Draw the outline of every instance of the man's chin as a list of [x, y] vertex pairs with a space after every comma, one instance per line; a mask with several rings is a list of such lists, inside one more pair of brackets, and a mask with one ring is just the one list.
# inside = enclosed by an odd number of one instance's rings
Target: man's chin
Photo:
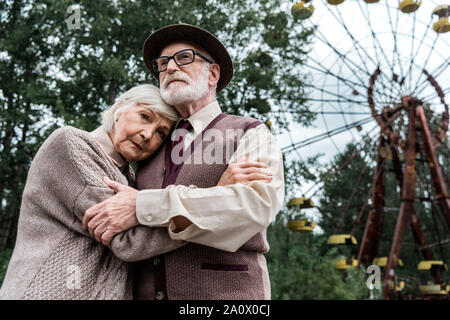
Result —
[[166, 86], [166, 90], [173, 90], [178, 88], [187, 86], [189, 84], [184, 81], [180, 80], [176, 80], [171, 82]]

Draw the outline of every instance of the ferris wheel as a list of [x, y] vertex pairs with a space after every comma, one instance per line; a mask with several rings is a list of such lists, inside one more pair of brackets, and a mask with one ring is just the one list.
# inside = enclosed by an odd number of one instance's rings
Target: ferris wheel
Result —
[[[383, 294], [386, 299], [403, 290], [405, 283], [397, 279], [395, 270], [404, 263], [399, 258], [406, 229], [409, 223], [423, 259], [416, 268], [432, 276], [418, 288], [423, 297], [449, 297], [450, 286], [442, 281], [441, 275], [447, 268], [445, 258], [432, 250], [430, 241], [436, 238], [440, 246], [444, 241], [443, 229], [450, 236], [449, 168], [442, 168], [435, 150], [441, 145], [449, 158], [448, 131], [449, 121], [448, 98], [450, 94], [450, 4], [442, 1], [388, 0], [306, 0], [291, 3], [291, 14], [300, 26], [315, 27], [313, 47], [305, 67], [310, 76], [308, 90], [310, 109], [318, 115], [313, 130], [292, 130], [288, 135], [289, 143], [282, 148], [285, 157], [300, 158], [302, 153], [312, 154], [324, 150], [332, 150], [341, 154], [347, 143], [352, 143], [353, 147], [351, 154], [341, 167], [331, 169], [331, 176], [336, 175], [364, 148], [372, 148], [375, 158], [366, 160], [375, 167], [370, 194], [353, 226], [338, 225], [334, 234], [330, 236], [328, 244], [342, 248], [357, 247], [357, 254], [349, 257], [349, 250], [343, 248], [336, 262], [336, 269], [346, 269], [365, 263], [378, 265], [384, 269], [385, 277]], [[394, 236], [390, 240], [390, 251], [384, 256], [380, 255], [379, 244], [383, 231], [381, 222], [386, 211], [385, 192], [385, 177], [392, 172], [397, 183], [400, 206]], [[313, 199], [327, 182], [322, 179], [304, 189], [299, 186], [302, 196], [290, 200], [287, 207], [300, 213], [288, 225], [292, 231], [311, 232], [317, 224], [302, 214], [304, 210], [315, 206]], [[424, 229], [415, 211], [415, 203], [425, 199], [418, 199], [414, 189], [419, 182], [426, 183], [429, 200], [434, 202], [439, 219], [435, 219], [433, 234]], [[366, 206], [370, 207], [362, 239], [355, 239], [354, 233]], [[428, 168], [427, 175], [417, 168], [416, 160]], [[355, 176], [364, 176], [368, 164]]]

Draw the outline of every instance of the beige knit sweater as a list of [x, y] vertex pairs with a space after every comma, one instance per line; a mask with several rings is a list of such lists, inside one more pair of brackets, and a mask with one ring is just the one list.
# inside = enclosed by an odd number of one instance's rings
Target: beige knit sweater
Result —
[[[176, 241], [169, 238], [166, 228], [153, 228], [139, 226], [118, 235], [113, 240], [110, 248], [95, 241], [83, 227], [81, 222], [86, 209], [115, 194], [100, 181], [104, 175], [123, 184], [129, 184], [126, 179], [89, 133], [72, 127], [64, 127], [53, 132], [43, 144], [34, 158], [29, 171], [23, 195], [15, 248], [0, 292], [0, 299], [131, 299], [132, 289], [131, 264], [126, 262], [142, 260], [177, 249], [185, 244], [183, 241]], [[132, 181], [134, 177], [130, 168], [129, 176]]]

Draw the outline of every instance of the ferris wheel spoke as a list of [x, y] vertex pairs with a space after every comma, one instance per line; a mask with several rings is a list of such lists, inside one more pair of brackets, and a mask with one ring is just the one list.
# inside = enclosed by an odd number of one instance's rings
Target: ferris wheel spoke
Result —
[[[436, 34], [435, 38], [431, 47], [429, 51], [428, 55], [422, 68], [422, 70], [426, 70], [426, 67], [435, 47], [438, 37], [439, 39], [439, 34]], [[420, 83], [420, 81], [423, 75], [424, 75], [423, 72], [419, 74], [416, 84], [412, 92], [418, 92], [415, 90], [417, 90]]]
[[[421, 100], [424, 101], [430, 101], [435, 98], [439, 98], [439, 102], [440, 100], [440, 98], [437, 92], [436, 91], [432, 91], [434, 92], [429, 93], [426, 95], [421, 97]], [[450, 87], [442, 89], [444, 96], [450, 93]], [[442, 105], [441, 101], [440, 103], [435, 103], [435, 105], [439, 105], [443, 106]]]
[[[330, 48], [338, 55], [349, 70], [354, 71], [353, 67], [356, 68], [358, 69], [367, 75], [370, 76], [370, 74], [368, 70], [363, 70], [360, 65], [356, 64], [356, 63], [349, 59], [332, 45], [329, 41], [324, 38], [318, 35], [317, 39], [326, 45]], [[359, 73], [354, 73], [360, 82], [359, 86], [364, 87], [365, 85], [364, 80], [358, 77], [357, 74]], [[321, 66], [322, 64], [315, 61], [317, 64]], [[349, 63], [353, 65], [354, 66], [350, 68]], [[318, 33], [320, 34], [320, 30]], [[311, 56], [310, 59], [312, 59]]]
[[[306, 85], [306, 87], [310, 87], [320, 92], [325, 93], [331, 96], [336, 97], [343, 102], [355, 103], [356, 101], [353, 100], [346, 97], [347, 96], [340, 95], [332, 91], [327, 90], [323, 88], [318, 88], [311, 85]], [[359, 103], [362, 104], [364, 105], [362, 106], [369, 108], [368, 102], [366, 101], [363, 103]], [[377, 102], [380, 102], [376, 100], [374, 100]], [[320, 98], [319, 101], [321, 100]]]
[[[388, 6], [386, 1], [386, 8], [389, 19], [389, 22], [391, 29], [393, 37], [394, 44], [392, 62], [392, 68], [394, 65], [394, 60], [396, 55], [397, 57], [397, 62], [400, 69], [401, 81], [403, 83], [405, 79], [405, 75], [403, 71], [403, 67], [401, 62], [400, 59], [400, 55], [398, 51], [397, 44], [398, 42], [397, 37], [399, 18], [399, 10], [396, 10], [396, 24], [395, 29], [393, 24], [391, 15], [391, 11]], [[402, 90], [400, 86], [400, 89], [400, 95], [403, 96], [404, 94], [401, 90]], [[414, 12], [414, 16], [415, 18], [415, 14]]]
[[[331, 49], [340, 57], [342, 61], [352, 73], [362, 84], [361, 86], [365, 88], [367, 87], [367, 83], [358, 76], [359, 74], [354, 68], [358, 69], [360, 71], [364, 74], [370, 77], [372, 75], [368, 70], [365, 60], [372, 60], [373, 64], [377, 66], [381, 65], [380, 61], [374, 61], [369, 53], [353, 38], [352, 39], [354, 46], [363, 65], [367, 69], [363, 70], [361, 66], [351, 59], [347, 58], [346, 54], [341, 53], [338, 49], [333, 46], [320, 31], [317, 31], [318, 36], [316, 36], [317, 39], [326, 45]], [[378, 88], [376, 90], [381, 96], [386, 97], [393, 101], [398, 100], [398, 96], [395, 97], [386, 93], [386, 91], [393, 91], [385, 85], [385, 82], [382, 82], [380, 86], [384, 89], [381, 93]], [[383, 78], [387, 79], [386, 83], [391, 83], [390, 79], [382, 72], [381, 74]], [[359, 50], [360, 48], [365, 53], [367, 58], [362, 57]], [[321, 63], [316, 62], [319, 66], [323, 67]], [[322, 72], [326, 72], [329, 70], [325, 70]], [[349, 64], [353, 65], [352, 68]], [[389, 102], [383, 102], [386, 104]], [[351, 38], [353, 36], [350, 34]]]
[[[362, 7], [360, 2], [358, 2], [359, 7], [367, 22], [370, 29], [371, 38], [372, 38], [373, 47], [375, 51], [378, 62], [378, 64], [379, 68], [383, 67], [381, 62], [378, 58], [378, 49], [381, 51], [387, 64], [387, 66], [391, 66], [387, 57], [375, 33], [371, 23], [370, 14], [370, 12], [367, 8], [367, 12], [364, 11]], [[384, 74], [382, 71], [381, 74], [385, 79], [387, 82], [392, 84], [387, 89], [389, 93], [389, 97], [393, 100], [398, 100], [399, 93], [400, 95], [401, 93], [397, 90], [395, 90], [394, 86], [392, 83], [392, 79]], [[386, 91], [384, 91], [384, 95], [386, 95]], [[392, 97], [396, 94], [396, 98]]]
[[[379, 58], [378, 49], [380, 50], [388, 66], [390, 65], [389, 60], [385, 54], [385, 53], [375, 34], [374, 30], [373, 30], [368, 10], [367, 14], [362, 8], [360, 2], [358, 2], [359, 7], [367, 22], [370, 29], [370, 32], [373, 44], [373, 48], [375, 51], [375, 56], [377, 60], [377, 65], [380, 69], [383, 64], [382, 64]], [[341, 13], [337, 10], [340, 19], [335, 18], [340, 21], [345, 30], [352, 40], [354, 44], [359, 44], [359, 40], [358, 42], [353, 35], [347, 27]], [[364, 52], [366, 60], [367, 59], [372, 56], [363, 48], [365, 47], [360, 46]], [[392, 96], [393, 85], [388, 88], [384, 86], [382, 87], [391, 91], [390, 96]], [[382, 73], [382, 75], [388, 82], [386, 83], [391, 83], [389, 78]], [[365, 59], [360, 58], [363, 62]]]
[[289, 146], [282, 148], [282, 151], [286, 153], [291, 151], [296, 148], [300, 148], [322, 140], [341, 133], [350, 129], [357, 127], [357, 126], [369, 123], [375, 121], [371, 116], [366, 118], [362, 119], [350, 124], [336, 128], [324, 133], [317, 135], [295, 143]]
[[[415, 36], [416, 20], [417, 15], [415, 14], [414, 13], [413, 25], [411, 37], [412, 38], [411, 45], [411, 56], [414, 52], [414, 45], [416, 40]], [[411, 57], [409, 65], [409, 68], [407, 73], [409, 80], [409, 88], [411, 88], [412, 84], [413, 73], [412, 72], [413, 61], [412, 57]]]
[[[448, 67], [450, 64], [450, 62], [443, 62], [442, 64], [437, 67], [430, 73], [435, 79], [439, 77]], [[425, 78], [419, 85], [417, 91], [417, 92], [421, 92], [428, 83], [428, 78]]]
[[[422, 37], [417, 48], [416, 52], [412, 51], [411, 52], [409, 66], [410, 77], [409, 90], [408, 94], [410, 94], [414, 91], [410, 90], [412, 89], [412, 83], [411, 83], [413, 79], [412, 72], [412, 68], [416, 59], [418, 55], [421, 51], [422, 45], [423, 45], [426, 38], [430, 29], [431, 28], [426, 28], [426, 31], [424, 32]], [[429, 24], [431, 24], [433, 19], [429, 19]], [[413, 36], [413, 40], [412, 42], [414, 45], [415, 36]], [[415, 19], [414, 21], [414, 27], [415, 25]], [[416, 18], [416, 15], [413, 16]]]
[[[374, 125], [366, 134], [364, 138], [362, 138], [359, 142], [355, 144], [349, 152], [353, 152], [349, 157], [349, 158], [344, 161], [344, 164], [339, 167], [333, 166], [327, 171], [335, 170], [334, 174], [330, 174], [328, 178], [321, 181], [312, 186], [305, 192], [305, 196], [307, 195], [316, 188], [318, 189], [309, 197], [311, 198], [315, 196], [319, 191], [323, 189], [327, 180], [333, 177], [345, 168], [357, 154], [361, 152], [365, 147], [373, 143], [373, 138], [375, 138], [370, 136], [371, 132], [377, 128], [378, 128], [378, 125]], [[374, 137], [378, 134], [375, 130]], [[319, 183], [323, 183], [320, 187]]]
[[[355, 90], [355, 86], [357, 86], [366, 89], [367, 85], [363, 83], [363, 84], [358, 83], [344, 78], [331, 72], [323, 66], [317, 61], [313, 58], [309, 57], [313, 62], [319, 66], [320, 67], [316, 67], [309, 64], [305, 65], [307, 67], [325, 75], [329, 75], [335, 78], [340, 81], [344, 82], [350, 89]], [[383, 93], [378, 90], [373, 90], [376, 91], [382, 97], [386, 97]], [[391, 96], [387, 96], [387, 97], [391, 99], [396, 100], [396, 98]], [[362, 94], [358, 91], [357, 90], [358, 94]]]
[[361, 87], [365, 87], [363, 83], [358, 83], [344, 78], [330, 71], [324, 67], [320, 65], [320, 63], [316, 60], [312, 58], [310, 58], [314, 63], [321, 67], [322, 68], [318, 68], [308, 64], [308, 65], [305, 66], [308, 67], [314, 70], [319, 72], [323, 72], [325, 75], [329, 75], [346, 84], [349, 88], [354, 89], [355, 86]]
[[[358, 46], [355, 46], [356, 51], [360, 59], [362, 66], [364, 66], [365, 70], [362, 69], [361, 66], [351, 60], [348, 61], [351, 63], [357, 68], [362, 71], [367, 75], [370, 76], [370, 72], [366, 62], [367, 59], [365, 59], [362, 57], [360, 52]], [[322, 31], [318, 30], [315, 32], [320, 36], [316, 37], [322, 42], [332, 49], [340, 58], [344, 58], [347, 59], [345, 55], [339, 52], [326, 38], [321, 32]], [[370, 59], [374, 65], [378, 65], [373, 59], [369, 56]], [[353, 43], [357, 43], [355, 39], [352, 39]], [[352, 37], [351, 33], [350, 36]]]

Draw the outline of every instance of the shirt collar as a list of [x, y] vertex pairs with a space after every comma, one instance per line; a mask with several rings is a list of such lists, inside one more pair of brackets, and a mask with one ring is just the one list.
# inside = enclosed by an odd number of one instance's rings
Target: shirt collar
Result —
[[115, 148], [108, 133], [104, 127], [102, 125], [90, 133], [96, 142], [97, 142], [105, 153], [112, 159], [114, 163], [120, 170], [122, 172], [128, 163], [125, 160], [115, 149]]
[[[200, 134], [218, 115], [222, 113], [222, 111], [217, 101], [215, 101], [205, 106], [193, 114], [187, 119], [193, 127], [194, 133], [196, 135]], [[182, 119], [180, 118], [179, 122]], [[177, 124], [178, 126], [178, 121]]]

